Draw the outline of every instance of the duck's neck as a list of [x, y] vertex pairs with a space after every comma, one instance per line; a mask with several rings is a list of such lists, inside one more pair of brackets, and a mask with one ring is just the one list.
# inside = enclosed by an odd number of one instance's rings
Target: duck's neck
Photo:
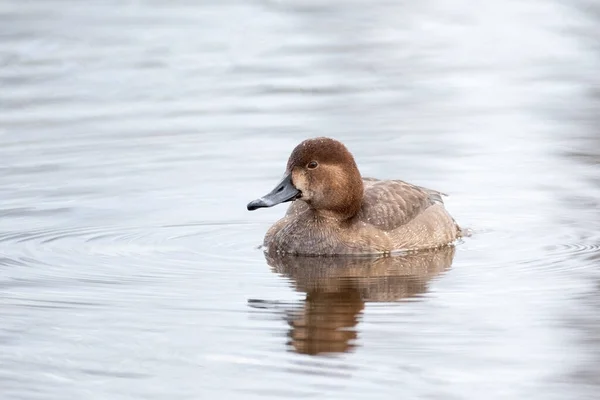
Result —
[[337, 202], [326, 209], [315, 210], [316, 214], [321, 217], [342, 222], [352, 218], [358, 214], [362, 206], [364, 191], [363, 181], [357, 169], [354, 173], [347, 175], [346, 181], [343, 186], [343, 194], [338, 202]]

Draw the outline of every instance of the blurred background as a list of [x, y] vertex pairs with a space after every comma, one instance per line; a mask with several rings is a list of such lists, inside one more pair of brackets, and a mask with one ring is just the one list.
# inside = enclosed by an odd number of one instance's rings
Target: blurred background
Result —
[[[0, 392], [2, 399], [155, 399], [252, 398], [597, 399], [600, 381], [600, 2], [591, 0], [401, 1], [324, 1], [0, 0]], [[333, 136], [350, 147], [364, 176], [400, 179], [449, 193], [447, 207], [460, 224], [474, 232], [454, 249], [396, 260], [370, 261], [289, 261], [266, 258], [258, 247], [267, 228], [286, 211], [284, 206], [248, 213], [246, 203], [271, 189], [283, 172], [289, 153], [303, 138]]]

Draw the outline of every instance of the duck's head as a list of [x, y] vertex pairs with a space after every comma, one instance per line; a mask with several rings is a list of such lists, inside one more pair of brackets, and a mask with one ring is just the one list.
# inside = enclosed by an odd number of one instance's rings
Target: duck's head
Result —
[[360, 210], [363, 194], [363, 185], [361, 176], [352, 155], [342, 143], [336, 140], [329, 138], [320, 137], [303, 141], [293, 151], [289, 158], [283, 179], [276, 186], [271, 192], [247, 205], [248, 210], [253, 210], [264, 207], [271, 207], [278, 204], [299, 199], [307, 203], [310, 207], [321, 215], [344, 219], [352, 217]]

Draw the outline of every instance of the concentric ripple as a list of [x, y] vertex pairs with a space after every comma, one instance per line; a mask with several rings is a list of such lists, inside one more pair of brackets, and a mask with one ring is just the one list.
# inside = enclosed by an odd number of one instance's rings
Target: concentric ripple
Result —
[[[6, 266], [3, 275], [9, 280], [14, 277], [11, 273], [11, 268], [21, 268], [19, 280], [24, 278], [24, 274], [36, 279], [61, 280], [65, 278], [96, 278], [115, 281], [127, 280], [127, 276], [135, 269], [137, 273], [148, 276], [167, 273], [177, 276], [183, 270], [198, 268], [210, 268], [211, 263], [206, 261], [213, 259], [234, 261], [243, 259], [241, 252], [253, 247], [249, 243], [244, 247], [239, 246], [239, 233], [245, 230], [255, 230], [255, 224], [241, 222], [223, 223], [196, 222], [187, 224], [171, 225], [70, 227], [47, 229], [41, 228], [25, 232], [19, 231], [4, 232], [0, 234], [0, 265]], [[234, 234], [238, 239], [233, 240]]]
[[600, 255], [600, 237], [591, 236], [587, 235], [583, 236], [578, 236], [572, 235], [562, 239], [562, 242], [547, 247], [547, 249], [550, 254], [549, 260], [555, 260], [559, 263], [564, 266], [563, 260], [572, 258], [582, 260], [586, 260], [597, 259]]

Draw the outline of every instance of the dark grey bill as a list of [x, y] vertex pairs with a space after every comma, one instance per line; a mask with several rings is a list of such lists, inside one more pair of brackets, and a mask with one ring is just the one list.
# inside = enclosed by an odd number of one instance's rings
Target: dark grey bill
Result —
[[301, 192], [293, 186], [291, 179], [291, 174], [287, 174], [277, 186], [268, 194], [258, 199], [252, 201], [247, 205], [247, 209], [252, 211], [259, 208], [270, 207], [282, 203], [295, 200], [301, 195]]

